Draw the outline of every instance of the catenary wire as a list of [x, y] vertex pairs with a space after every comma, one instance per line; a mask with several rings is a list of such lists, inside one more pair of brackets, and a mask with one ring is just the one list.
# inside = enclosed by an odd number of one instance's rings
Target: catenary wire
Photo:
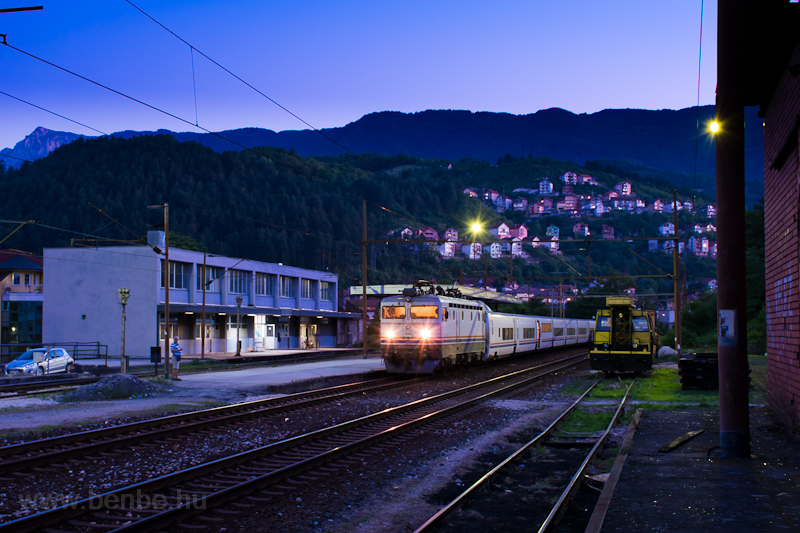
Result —
[[304, 124], [323, 137], [351, 155], [358, 156], [342, 145], [275, 100], [264, 93], [242, 78], [206, 54], [189, 43], [170, 29], [143, 10], [134, 4], [129, 0], [124, 0], [135, 9], [151, 20], [184, 44], [192, 49], [221, 69], [284, 111]]
[[101, 134], [104, 135], [109, 135], [102, 131], [62, 115], [40, 106], [27, 101], [18, 97], [12, 95], [1, 90], [0, 93], [8, 97], [16, 100], [51, 114], [86, 128]]

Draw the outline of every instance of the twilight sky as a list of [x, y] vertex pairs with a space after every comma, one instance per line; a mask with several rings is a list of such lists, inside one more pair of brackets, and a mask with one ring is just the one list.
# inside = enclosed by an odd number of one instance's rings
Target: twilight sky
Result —
[[[196, 48], [191, 49], [123, 0], [0, 0], [0, 9], [44, 4], [42, 12], [0, 13], [0, 34], [8, 34], [8, 44], [186, 120], [171, 118], [0, 44], [1, 91], [106, 133], [125, 130], [203, 131], [193, 127], [194, 122], [211, 131], [258, 126], [276, 131], [309, 127], [202, 56], [202, 52], [317, 129], [343, 126], [370, 112], [387, 110], [411, 112], [433, 109], [457, 109], [525, 114], [556, 106], [576, 113], [592, 113], [609, 108], [680, 109], [697, 105], [701, 0], [642, 1], [550, 0], [327, 0], [130, 0], [141, 9]], [[12, 147], [39, 126], [89, 135], [98, 133], [0, 93], [0, 148]], [[716, 77], [716, 0], [704, 1], [700, 105], [714, 104]]]

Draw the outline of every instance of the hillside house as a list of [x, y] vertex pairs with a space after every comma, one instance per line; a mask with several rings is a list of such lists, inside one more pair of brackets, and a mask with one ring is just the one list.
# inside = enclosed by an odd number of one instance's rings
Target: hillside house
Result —
[[579, 222], [573, 226], [573, 235], [577, 237], [584, 237], [582, 238], [589, 237], [590, 233], [588, 225], [582, 222]]
[[595, 186], [599, 185], [598, 181], [592, 176], [582, 174], [577, 176], [577, 180], [578, 184], [591, 185]]
[[630, 196], [618, 196], [608, 201], [613, 209], [618, 210], [633, 211], [636, 207], [636, 200], [638, 199]]
[[522, 193], [533, 195], [537, 194], [539, 191], [538, 189], [534, 189], [522, 187], [518, 188], [515, 188], [512, 192], [515, 194], [524, 194]]
[[500, 223], [493, 226], [488, 229], [489, 233], [501, 239], [506, 238], [510, 236], [510, 229], [508, 225], [504, 223]]
[[439, 235], [437, 231], [430, 227], [425, 227], [419, 229], [415, 231], [415, 239], [422, 239], [434, 241], [439, 241]]
[[466, 188], [463, 192], [463, 194], [467, 195], [474, 198], [478, 198], [480, 196], [477, 191], [473, 188]]
[[555, 225], [551, 225], [547, 227], [546, 231], [546, 235], [549, 236], [553, 236], [558, 237], [560, 232], [559, 227]]
[[606, 225], [602, 225], [602, 238], [605, 239], [614, 239], [615, 237], [614, 233], [614, 229], [612, 226]]
[[[663, 242], [662, 247], [663, 251], [671, 253], [674, 247], [674, 240], [668, 240]], [[685, 247], [685, 243], [682, 241], [678, 241], [678, 253], [681, 254], [684, 252]]]
[[655, 239], [650, 239], [652, 240], [648, 240], [648, 251], [651, 252], [655, 252], [659, 250], [659, 241]]
[[712, 278], [704, 278], [701, 282], [708, 290], [712, 291], [716, 291], [717, 287], [717, 280]]
[[666, 222], [661, 224], [658, 229], [659, 235], [663, 236], [674, 235], [675, 233], [675, 228], [673, 222]]
[[687, 211], [692, 212], [694, 208], [694, 204], [691, 200], [687, 200], [682, 203], [683, 207], [683, 209]]
[[692, 235], [688, 240], [688, 246], [689, 252], [695, 255], [700, 256], [709, 256], [709, 243], [708, 239], [704, 236], [698, 236]]
[[552, 236], [549, 236], [539, 239], [539, 246], [548, 248], [551, 253], [559, 253], [559, 238], [556, 234]]
[[708, 204], [700, 207], [698, 211], [708, 219], [714, 218], [716, 215], [716, 207], [712, 204]]
[[715, 241], [709, 241], [709, 256], [715, 258], [716, 258], [717, 254], [717, 242]]
[[571, 185], [576, 185], [577, 183], [577, 175], [573, 172], [567, 172], [560, 176], [559, 179], [566, 184]]
[[523, 240], [527, 238], [528, 234], [528, 228], [523, 224], [519, 224], [509, 227], [509, 235], [512, 237], [517, 237]]
[[459, 237], [458, 231], [453, 228], [447, 228], [445, 231], [443, 236], [445, 240], [450, 241], [458, 241], [458, 237]]
[[564, 195], [570, 194], [574, 194], [574, 186], [572, 185], [564, 185], [561, 190], [561, 194]]
[[554, 190], [552, 182], [547, 179], [542, 179], [539, 184], [539, 195], [547, 195], [552, 194]]
[[673, 204], [673, 202], [666, 202], [664, 205], [662, 212], [670, 214], [674, 212], [672, 208], [677, 207], [677, 210], [680, 211], [684, 208], [681, 202], [676, 202], [678, 203]]
[[503, 212], [507, 210], [512, 210], [514, 202], [512, 198], [508, 196], [504, 195], [499, 195], [494, 203], [498, 212]]
[[500, 195], [500, 193], [491, 189], [485, 189], [483, 193], [483, 200], [488, 203], [494, 204]]
[[529, 206], [528, 212], [529, 216], [533, 216], [542, 215], [549, 212], [550, 208], [545, 207], [541, 202], [537, 202]]
[[563, 207], [561, 210], [568, 213], [573, 213], [578, 211], [579, 206], [578, 201], [578, 197], [574, 194], [566, 194], [563, 199]]
[[649, 204], [647, 204], [646, 208], [649, 212], [654, 213], [659, 213], [663, 211], [664, 206], [664, 202], [659, 199], [655, 199], [654, 201]]
[[443, 243], [436, 248], [441, 256], [446, 258], [450, 258], [454, 257], [456, 249], [456, 243], [452, 241], [448, 240]]
[[526, 211], [528, 208], [528, 200], [523, 197], [516, 197], [513, 201], [513, 211]]
[[698, 223], [687, 228], [687, 231], [698, 233], [708, 233], [717, 231], [716, 226], [710, 223], [702, 224], [704, 223]]
[[632, 196], [632, 186], [631, 182], [625, 181], [621, 181], [614, 185], [613, 189], [617, 192], [622, 196]]
[[466, 244], [461, 246], [461, 253], [466, 256], [470, 259], [478, 259], [482, 254], [482, 244], [478, 242]]
[[522, 245], [523, 245], [523, 239], [519, 237], [515, 237], [511, 238], [505, 239], [501, 242], [501, 249], [503, 254], [509, 255], [513, 257], [525, 257], [527, 254], [524, 253]]
[[618, 192], [614, 190], [611, 190], [604, 193], [601, 196], [602, 200], [608, 202], [617, 197], [620, 196], [619, 192]]

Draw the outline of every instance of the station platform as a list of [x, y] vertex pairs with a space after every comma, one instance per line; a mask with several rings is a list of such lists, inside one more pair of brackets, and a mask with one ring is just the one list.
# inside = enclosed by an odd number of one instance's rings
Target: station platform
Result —
[[[800, 443], [792, 438], [783, 426], [777, 423], [764, 407], [750, 406], [751, 455], [749, 459], [721, 458], [719, 451], [719, 414], [717, 410], [670, 411], [644, 411], [600, 530], [604, 532], [652, 532], [800, 531]], [[703, 432], [668, 453], [658, 450], [679, 437], [698, 430]]]
[[[238, 356], [234, 353], [227, 353], [211, 352], [203, 355], [197, 354], [183, 354], [180, 364], [188, 364], [194, 361], [226, 362], [235, 364], [259, 362], [265, 362], [295, 359], [301, 356], [310, 358], [317, 357], [356, 357], [364, 352], [360, 348], [317, 348], [312, 350], [306, 349], [280, 349], [257, 352], [244, 352]], [[121, 355], [109, 355], [108, 357], [80, 358], [76, 360], [77, 365], [98, 366], [106, 365], [110, 368], [119, 369], [121, 362]], [[148, 356], [128, 356], [129, 367], [153, 366]]]

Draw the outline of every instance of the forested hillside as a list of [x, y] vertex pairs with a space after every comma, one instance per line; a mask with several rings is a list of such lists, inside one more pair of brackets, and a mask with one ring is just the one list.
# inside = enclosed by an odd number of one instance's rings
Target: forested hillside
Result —
[[[387, 239], [387, 244], [371, 243], [368, 249], [370, 283], [407, 282], [418, 278], [447, 282], [458, 276], [487, 275], [502, 282], [511, 275], [508, 259], [480, 263], [454, 260], [445, 262], [425, 245], [391, 243], [387, 235], [394, 228], [430, 226], [440, 232], [451, 226], [468, 239], [467, 227], [474, 221], [514, 223], [524, 221], [522, 213], [499, 214], [463, 194], [464, 187], [489, 187], [510, 192], [515, 187], [535, 187], [543, 176], [554, 178], [568, 170], [595, 175], [607, 189], [623, 178], [634, 182], [634, 189], [651, 201], [654, 197], [671, 198], [669, 181], [659, 178], [646, 178], [620, 168], [593, 162], [588, 169], [546, 158], [503, 158], [498, 166], [470, 158], [456, 162], [400, 156], [361, 155], [306, 158], [279, 148], [258, 148], [250, 151], [218, 153], [195, 142], [179, 142], [169, 135], [79, 140], [59, 148], [48, 157], [15, 169], [4, 169], [0, 177], [8, 194], [0, 199], [3, 220], [36, 220], [7, 239], [2, 246], [38, 252], [45, 246], [68, 246], [71, 242], [94, 245], [92, 238], [129, 240], [135, 237], [103, 215], [109, 215], [138, 236], [146, 235], [148, 221], [160, 218], [161, 211], [146, 209], [150, 205], [169, 202], [171, 231], [179, 246], [192, 246], [192, 242], [214, 253], [334, 271], [342, 275], [344, 285], [360, 283], [362, 224], [362, 202], [367, 201], [368, 240]], [[652, 253], [645, 262], [647, 241], [617, 241], [592, 248], [592, 272], [597, 277], [616, 274], [658, 274], [672, 269], [670, 256]], [[513, 278], [521, 283], [553, 284], [552, 274], [563, 277], [565, 282], [575, 273], [587, 274], [586, 245], [562, 243], [563, 258], [538, 249], [532, 262], [515, 261]], [[656, 236], [658, 226], [672, 215], [636, 215], [625, 213], [613, 218], [586, 220], [593, 230], [603, 223], [615, 225], [618, 236]], [[688, 257], [686, 261], [690, 281], [715, 276], [713, 259]], [[567, 236], [576, 220], [551, 217], [529, 220], [530, 235], [543, 235], [547, 225], [557, 224]], [[632, 278], [626, 282], [645, 292], [670, 291], [667, 278]], [[691, 198], [693, 190], [680, 190], [680, 200]], [[682, 213], [681, 224], [692, 222], [690, 213]], [[6, 234], [15, 226], [5, 224]], [[698, 203], [706, 199], [700, 191]], [[100, 214], [90, 203], [103, 210]]]

